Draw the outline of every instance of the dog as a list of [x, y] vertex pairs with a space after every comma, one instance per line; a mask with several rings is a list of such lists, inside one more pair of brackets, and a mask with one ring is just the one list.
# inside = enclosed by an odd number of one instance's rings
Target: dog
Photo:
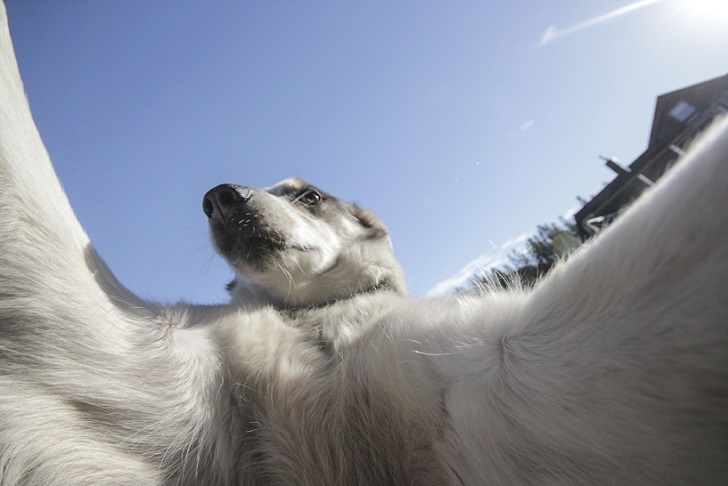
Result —
[[303, 306], [320, 305], [364, 293], [385, 289], [402, 294], [406, 293], [404, 275], [394, 256], [392, 245], [385, 227], [373, 214], [354, 205], [345, 203], [329, 194], [297, 178], [291, 178], [263, 191], [229, 184], [220, 185], [208, 192], [203, 199], [203, 208], [209, 219], [213, 243], [217, 250], [241, 278], [232, 282], [229, 287], [238, 303], [254, 301], [286, 306]]
[[0, 484], [211, 484], [720, 484], [728, 482], [728, 190], [728, 123], [722, 121], [687, 154], [682, 162], [600, 236], [556, 268], [533, 289], [418, 300], [409, 298], [385, 227], [374, 215], [294, 178], [261, 190], [225, 183], [202, 197], [214, 247], [235, 271], [230, 305], [160, 304], [144, 301], [124, 287], [96, 253], [62, 190], [29, 111], [2, 8], [0, 18]]

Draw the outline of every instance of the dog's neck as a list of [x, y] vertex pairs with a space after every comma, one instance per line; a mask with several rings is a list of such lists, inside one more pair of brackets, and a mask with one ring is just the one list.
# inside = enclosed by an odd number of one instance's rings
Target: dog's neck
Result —
[[364, 296], [369, 296], [380, 293], [385, 293], [404, 297], [405, 293], [401, 291], [399, 287], [388, 280], [384, 280], [375, 284], [368, 288], [340, 297], [322, 300], [314, 303], [299, 305], [288, 304], [284, 302], [270, 302], [269, 304], [284, 314], [288, 314], [292, 315], [308, 311], [328, 308], [341, 303], [349, 302]]
[[364, 296], [369, 296], [381, 293], [385, 293], [405, 297], [407, 292], [399, 282], [388, 278], [384, 278], [367, 286], [354, 289], [349, 292], [339, 292], [328, 295], [323, 295], [316, 299], [312, 299], [307, 302], [293, 301], [279, 298], [264, 288], [239, 280], [230, 285], [229, 289], [233, 298], [233, 302], [243, 306], [254, 306], [258, 305], [271, 307], [285, 314], [290, 314], [318, 309], [323, 309]]
[[395, 287], [383, 283], [379, 286], [342, 298], [323, 302], [313, 305], [295, 307], [291, 306], [275, 308], [279, 316], [290, 326], [300, 329], [309, 334], [320, 349], [331, 353], [331, 357], [341, 356], [344, 349], [354, 341], [360, 339], [363, 330], [380, 324], [382, 317], [395, 308], [401, 305], [406, 296]]
[[406, 296], [407, 292], [403, 272], [396, 262], [380, 265], [370, 264], [363, 268], [348, 268], [349, 272], [335, 274], [327, 272], [304, 283], [295, 284], [289, 291], [252, 282], [239, 276], [228, 288], [231, 294], [233, 302], [244, 306], [256, 304], [270, 306], [277, 309], [290, 311], [321, 308], [326, 308], [343, 301], [346, 301], [361, 295], [369, 295], [385, 292]]

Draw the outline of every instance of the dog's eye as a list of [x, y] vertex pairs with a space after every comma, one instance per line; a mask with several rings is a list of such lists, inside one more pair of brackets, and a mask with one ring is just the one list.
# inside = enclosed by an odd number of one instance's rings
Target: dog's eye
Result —
[[300, 196], [300, 201], [304, 204], [310, 206], [314, 206], [320, 203], [322, 199], [321, 195], [317, 191], [313, 190], [309, 190]]

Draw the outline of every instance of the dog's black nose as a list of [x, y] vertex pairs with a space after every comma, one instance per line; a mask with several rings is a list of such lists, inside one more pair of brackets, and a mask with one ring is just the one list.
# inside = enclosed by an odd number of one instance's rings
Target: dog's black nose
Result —
[[203, 199], [203, 210], [209, 219], [216, 216], [224, 218], [228, 212], [235, 209], [249, 201], [253, 194], [253, 190], [247, 187], [230, 184], [222, 184], [207, 192]]

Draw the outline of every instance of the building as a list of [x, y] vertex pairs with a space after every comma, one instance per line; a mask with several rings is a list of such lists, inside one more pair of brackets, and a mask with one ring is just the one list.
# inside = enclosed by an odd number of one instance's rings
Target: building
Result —
[[576, 213], [574, 217], [581, 239], [585, 240], [596, 234], [613, 220], [648, 187], [665, 174], [679, 159], [692, 140], [718, 117], [728, 113], [728, 75], [661, 95], [657, 98], [651, 133], [647, 149], [628, 167], [622, 167], [616, 159], [608, 159], [605, 164], [617, 173], [616, 178], [608, 184]]

